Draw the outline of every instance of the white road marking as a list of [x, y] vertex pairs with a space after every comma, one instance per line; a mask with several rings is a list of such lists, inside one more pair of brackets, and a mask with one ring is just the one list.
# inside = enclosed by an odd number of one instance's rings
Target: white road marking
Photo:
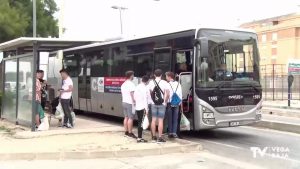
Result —
[[239, 128], [242, 128], [249, 129], [249, 128], [254, 130], [258, 130], [266, 132], [270, 132], [284, 134], [293, 136], [298, 137], [300, 137], [300, 134], [289, 132], [280, 131], [272, 129], [266, 128], [260, 128], [253, 126], [239, 126]]
[[[251, 152], [249, 147], [249, 149], [245, 148], [232, 145], [222, 143], [208, 140], [200, 139], [198, 139], [204, 142], [206, 142], [219, 145], [228, 147], [233, 148], [239, 149], [244, 151], [245, 150], [249, 151]], [[287, 160], [288, 161], [296, 163], [300, 163], [300, 160], [298, 160], [290, 158], [279, 158], [277, 157], [277, 159]], [[275, 159], [276, 157], [272, 157], [272, 154], [266, 153], [265, 155], [267, 156]], [[204, 148], [205, 150], [205, 147]]]

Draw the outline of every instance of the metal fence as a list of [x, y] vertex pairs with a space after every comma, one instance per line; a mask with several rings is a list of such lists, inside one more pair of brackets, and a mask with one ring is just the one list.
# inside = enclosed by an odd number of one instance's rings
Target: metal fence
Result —
[[[262, 65], [260, 66], [261, 74], [261, 82], [263, 90], [263, 96], [264, 100], [287, 100], [288, 98], [288, 76], [287, 65], [279, 64], [274, 64], [272, 65]], [[291, 100], [300, 100], [300, 75], [293, 75], [294, 79], [293, 83], [291, 87]]]

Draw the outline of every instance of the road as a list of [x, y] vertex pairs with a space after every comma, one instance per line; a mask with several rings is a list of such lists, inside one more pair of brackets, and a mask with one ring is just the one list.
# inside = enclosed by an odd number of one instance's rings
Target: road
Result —
[[[265, 129], [260, 129], [252, 127], [238, 127], [232, 128], [217, 129], [205, 131], [194, 132], [184, 133], [183, 135], [185, 139], [196, 142], [200, 142], [206, 150], [207, 150], [211, 153], [221, 156], [262, 167], [276, 169], [300, 168], [300, 135], [289, 133]], [[256, 159], [253, 154], [254, 149], [256, 149]], [[252, 148], [253, 152], [251, 149], [251, 147], [259, 147], [259, 148]]]
[[[166, 169], [171, 168], [178, 169], [219, 168], [226, 169], [238, 168], [242, 169], [246, 168], [287, 169], [300, 169], [300, 135], [296, 134], [265, 129], [261, 129], [252, 127], [237, 127], [235, 128], [226, 128], [195, 132], [183, 132], [184, 139], [202, 144], [204, 151], [194, 153], [182, 154], [171, 154], [159, 156], [137, 157], [128, 158], [108, 159], [75, 160], [57, 161], [12, 161], [0, 162], [0, 169], [27, 169], [37, 168], [50, 169], [54, 168], [91, 169], [102, 167], [100, 168], [117, 169], [129, 168], [140, 169]], [[87, 114], [88, 118], [92, 117], [94, 121], [106, 121], [113, 124], [122, 126], [122, 119], [113, 117], [93, 114]], [[252, 149], [256, 149], [256, 157], [255, 159]], [[271, 156], [273, 154], [281, 156], [281, 158]]]

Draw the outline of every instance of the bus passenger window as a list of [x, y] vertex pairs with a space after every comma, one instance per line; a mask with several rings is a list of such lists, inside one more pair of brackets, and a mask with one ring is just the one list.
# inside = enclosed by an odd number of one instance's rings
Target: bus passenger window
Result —
[[184, 51], [177, 51], [176, 54], [176, 60], [175, 71], [178, 75], [179, 74], [182, 72], [191, 72], [192, 70], [192, 50], [186, 50]]
[[78, 55], [76, 54], [73, 54], [69, 55], [65, 55], [63, 61], [63, 66], [69, 73], [70, 77], [77, 77], [79, 75], [80, 71], [79, 67], [78, 58], [77, 59]]

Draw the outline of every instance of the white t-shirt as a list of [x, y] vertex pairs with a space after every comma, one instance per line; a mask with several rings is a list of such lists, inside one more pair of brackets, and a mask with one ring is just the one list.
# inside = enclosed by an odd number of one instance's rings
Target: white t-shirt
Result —
[[131, 95], [132, 94], [130, 93], [135, 91], [135, 84], [130, 80], [126, 80], [121, 86], [122, 102], [124, 103], [133, 104]]
[[[162, 78], [156, 78], [155, 81], [159, 84], [158, 85], [160, 88], [164, 93], [165, 94], [166, 94], [167, 91], [170, 91], [170, 88], [168, 82], [165, 82], [167, 81], [160, 79]], [[154, 81], [155, 80], [151, 80], [150, 79], [149, 86], [150, 91], [153, 91], [156, 85]], [[151, 104], [154, 104], [153, 100], [152, 102], [151, 100]], [[164, 97], [165, 95], [163, 95], [163, 99]]]
[[[176, 91], [177, 94], [182, 101], [182, 89], [181, 84], [180, 84], [176, 81], [171, 81], [169, 82], [170, 92], [170, 98], [168, 102], [171, 102], [171, 99], [175, 91]], [[177, 86], [177, 84], [178, 85], [178, 89]], [[176, 89], [177, 88], [177, 91]]]
[[148, 100], [148, 104], [153, 104], [153, 102], [151, 96], [150, 89], [151, 91], [149, 84], [146, 86], [148, 91], [148, 95], [147, 100]]
[[144, 110], [148, 111], [148, 99], [149, 99], [148, 97], [150, 96], [150, 92], [148, 88], [144, 83], [140, 83], [136, 88], [134, 94], [134, 98], [136, 102], [135, 109], [136, 110], [141, 110], [146, 109]]
[[[73, 86], [73, 83], [71, 78], [69, 77], [64, 80], [63, 81], [62, 89], [64, 90], [68, 90], [69, 88], [69, 86]], [[61, 99], [70, 99], [72, 95], [72, 91], [70, 92], [62, 92], [61, 97]]]

